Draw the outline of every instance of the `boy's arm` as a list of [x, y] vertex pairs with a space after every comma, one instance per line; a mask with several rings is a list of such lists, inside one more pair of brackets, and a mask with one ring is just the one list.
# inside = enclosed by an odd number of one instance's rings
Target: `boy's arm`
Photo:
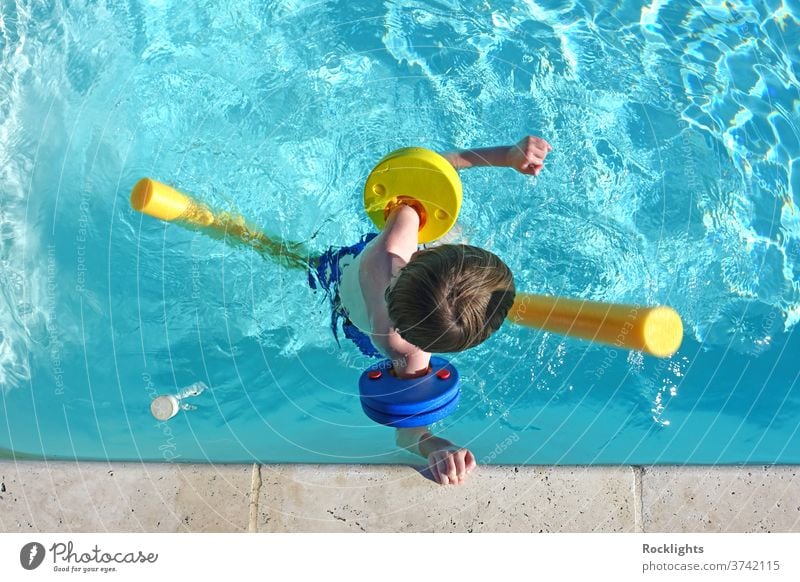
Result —
[[385, 248], [388, 253], [398, 258], [416, 249], [417, 245], [420, 220], [419, 216], [415, 210], [406, 204], [401, 204], [392, 209], [384, 227], [383, 232]]
[[527, 136], [514, 145], [472, 149], [448, 152], [442, 154], [457, 170], [480, 166], [511, 167], [524, 174], [537, 175], [542, 169], [545, 158], [552, 148], [548, 142], [541, 138], [533, 136]]
[[[369, 289], [369, 295], [365, 294], [365, 298], [372, 307], [372, 330], [381, 330], [378, 334], [372, 333], [370, 337], [375, 345], [379, 347], [392, 361], [394, 371], [399, 377], [410, 378], [427, 373], [430, 361], [430, 354], [404, 340], [394, 328], [385, 309], [376, 306], [385, 302], [385, 290], [382, 279], [379, 285], [361, 286]], [[382, 245], [388, 261], [385, 266], [388, 284], [390, 275], [400, 270], [407, 262], [408, 258], [416, 251], [420, 219], [416, 211], [409, 206], [401, 204], [392, 209], [377, 244]]]
[[513, 146], [495, 146], [497, 147], [477, 148], [441, 153], [457, 170], [480, 166], [487, 166], [508, 167], [508, 156], [509, 152]]
[[416, 427], [412, 428], [398, 428], [396, 435], [396, 444], [412, 453], [427, 459], [432, 451], [455, 445], [447, 440], [433, 435], [428, 431], [427, 427]]

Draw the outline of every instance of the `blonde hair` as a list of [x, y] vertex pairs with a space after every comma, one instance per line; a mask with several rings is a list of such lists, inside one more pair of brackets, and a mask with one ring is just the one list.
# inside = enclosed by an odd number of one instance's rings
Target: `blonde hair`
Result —
[[480, 344], [501, 326], [515, 298], [515, 287], [512, 273], [506, 264], [494, 254], [474, 246], [448, 244], [416, 252], [398, 275], [394, 285], [386, 294], [389, 316], [403, 339], [427, 351], [436, 352], [458, 352]]

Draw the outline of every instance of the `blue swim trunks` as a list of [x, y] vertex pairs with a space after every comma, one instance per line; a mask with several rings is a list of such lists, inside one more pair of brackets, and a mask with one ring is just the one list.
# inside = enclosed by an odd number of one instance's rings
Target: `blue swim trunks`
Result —
[[339, 295], [339, 285], [341, 277], [340, 262], [343, 257], [356, 257], [372, 239], [376, 237], [378, 233], [368, 233], [357, 243], [348, 247], [330, 248], [318, 258], [308, 275], [308, 282], [312, 289], [323, 288], [331, 302], [332, 311], [331, 318], [331, 327], [336, 340], [339, 345], [338, 328], [339, 319], [343, 319], [342, 327], [346, 338], [352, 340], [363, 354], [370, 357], [385, 358], [374, 346], [368, 335], [355, 326], [349, 319], [348, 315], [341, 303]]

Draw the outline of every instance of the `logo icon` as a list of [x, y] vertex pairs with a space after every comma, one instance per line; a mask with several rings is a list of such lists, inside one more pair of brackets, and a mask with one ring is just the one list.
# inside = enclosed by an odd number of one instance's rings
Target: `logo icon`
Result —
[[24, 545], [20, 553], [20, 562], [23, 568], [27, 570], [33, 570], [40, 566], [45, 557], [45, 549], [43, 545], [37, 542], [31, 542]]

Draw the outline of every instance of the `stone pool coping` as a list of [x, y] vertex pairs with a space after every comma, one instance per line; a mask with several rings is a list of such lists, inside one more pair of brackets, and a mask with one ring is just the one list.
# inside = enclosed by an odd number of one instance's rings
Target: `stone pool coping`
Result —
[[800, 532], [800, 466], [707, 467], [703, 466], [638, 466], [602, 467], [480, 466], [464, 486], [438, 487], [418, 467], [365, 465], [214, 465], [96, 462], [53, 462], [4, 460], [0, 462], [0, 532], [434, 532]]

